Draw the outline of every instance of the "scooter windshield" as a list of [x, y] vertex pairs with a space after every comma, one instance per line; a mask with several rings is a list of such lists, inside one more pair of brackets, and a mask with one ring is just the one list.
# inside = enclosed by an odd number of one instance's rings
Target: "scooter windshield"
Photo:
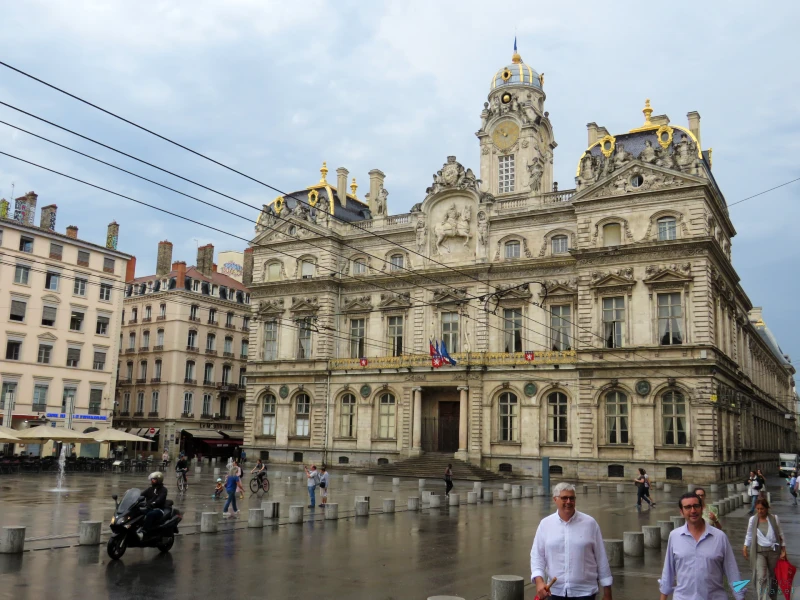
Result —
[[127, 491], [121, 501], [117, 510], [118, 514], [124, 513], [137, 503], [142, 495], [141, 490], [135, 488]]

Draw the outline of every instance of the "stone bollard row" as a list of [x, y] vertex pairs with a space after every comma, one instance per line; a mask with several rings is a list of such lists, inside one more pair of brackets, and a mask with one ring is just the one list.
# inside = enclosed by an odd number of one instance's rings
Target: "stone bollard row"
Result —
[[544, 486], [540, 486], [542, 485], [536, 487], [535, 494], [537, 496], [543, 496], [545, 495], [545, 491]]
[[325, 504], [324, 517], [325, 520], [338, 520], [338, 504], [336, 503]]
[[99, 545], [100, 543], [102, 523], [99, 521], [82, 521], [79, 526], [79, 545]]
[[604, 544], [610, 567], [624, 567], [624, 541], [619, 539], [604, 539]]
[[670, 492], [672, 488], [671, 484], [665, 483], [664, 483], [663, 487], [663, 491], [666, 492]]
[[675, 525], [673, 521], [667, 520], [669, 521], [658, 521], [658, 525], [660, 526], [661, 532], [661, 537], [662, 541], [667, 541], [671, 532], [674, 529]]
[[219, 513], [213, 512], [202, 512], [201, 515], [201, 525], [200, 529], [201, 533], [216, 533], [218, 529], [219, 519]]
[[394, 477], [392, 481], [392, 485], [394, 486], [398, 486], [400, 485], [401, 481], [399, 477]]
[[494, 498], [493, 497], [493, 491], [484, 489], [483, 492], [483, 502], [488, 503], [492, 503]]
[[303, 521], [304, 505], [290, 505], [289, 512], [289, 523], [296, 524], [301, 524]]
[[374, 484], [375, 478], [374, 476], [368, 476], [367, 479], [367, 484], [370, 485]]
[[520, 485], [513, 485], [511, 488], [511, 498], [513, 499], [517, 499], [522, 497], [522, 486]]
[[685, 518], [681, 516], [671, 516], [670, 519], [674, 526], [674, 530], [685, 525]]
[[602, 494], [602, 485], [598, 483], [596, 486], [596, 490], [598, 494]]
[[221, 471], [219, 467], [216, 467], [213, 469], [213, 473], [215, 477], [219, 477]]
[[418, 488], [420, 489], [424, 489], [426, 481], [424, 478], [420, 478], [418, 481]]
[[195, 474], [201, 474], [202, 472], [202, 467], [196, 466], [194, 469]]
[[478, 500], [478, 492], [472, 491], [467, 493], [467, 503], [470, 504], [477, 504]]
[[496, 575], [492, 577], [491, 596], [491, 600], [524, 600], [524, 595], [525, 580], [521, 577], [513, 575]]
[[369, 517], [369, 502], [365, 501], [357, 501], [355, 505], [355, 517]]
[[511, 492], [512, 486], [512, 484], [508, 483], [504, 483], [503, 486], [503, 491], [507, 492]]
[[658, 525], [654, 526], [642, 526], [643, 540], [644, 548], [660, 548], [662, 539], [661, 534], [661, 527]]
[[623, 548], [625, 555], [639, 557], [644, 556], [644, 534], [640, 531], [635, 532], [623, 532]]
[[616, 484], [616, 492], [619, 493], [624, 493], [625, 491], [625, 484]]
[[449, 506], [459, 506], [460, 501], [460, 497], [458, 493], [453, 493], [451, 492], [449, 496]]
[[478, 481], [477, 481], [473, 483], [473, 491], [474, 491], [480, 494], [480, 493], [482, 489], [482, 482]]
[[261, 507], [264, 512], [264, 517], [270, 519], [276, 519], [280, 518], [280, 502], [274, 501], [266, 501], [261, 503]]
[[664, 488], [664, 482], [660, 481], [658, 481], [655, 483], [656, 489], [660, 490]]
[[[522, 488], [522, 497], [525, 498], [532, 498], [534, 495], [535, 491], [536, 491], [534, 487], [530, 486], [527, 486]], [[542, 496], [544, 493], [544, 489], [542, 489]]]
[[248, 514], [248, 528], [263, 528], [264, 524], [264, 510], [259, 508], [250, 508]]
[[588, 485], [582, 485], [582, 493], [584, 494], [588, 494]]
[[395, 513], [395, 498], [383, 498], [383, 504], [382, 508], [384, 513]]
[[497, 493], [497, 500], [500, 501], [505, 501], [507, 498], [507, 492], [504, 490], [498, 490]]
[[350, 479], [350, 475], [348, 474], [346, 474], [342, 476], [342, 479], [343, 483], [349, 483]]
[[[710, 487], [710, 492], [713, 493], [717, 493], [719, 490], [719, 485], [717, 484], [711, 484]], [[730, 490], [730, 483], [729, 485], [729, 492]]]
[[433, 494], [433, 492], [432, 491], [422, 490], [420, 494], [421, 494], [421, 500], [422, 504], [430, 504], [430, 499]]
[[687, 487], [687, 491], [690, 493], [695, 492], [697, 488], [698, 487], [694, 484], [688, 484]]
[[408, 511], [420, 511], [420, 497], [409, 497], [407, 500], [407, 505]]
[[429, 500], [430, 508], [437, 508], [441, 507], [441, 498], [443, 498], [439, 495], [430, 494]]

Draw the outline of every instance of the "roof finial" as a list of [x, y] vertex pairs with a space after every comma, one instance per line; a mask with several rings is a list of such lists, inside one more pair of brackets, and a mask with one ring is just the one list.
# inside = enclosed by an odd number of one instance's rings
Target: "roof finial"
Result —
[[649, 97], [646, 101], [645, 106], [642, 111], [645, 117], [645, 122], [644, 126], [651, 125], [651, 115], [653, 110], [650, 106], [650, 101]]
[[320, 170], [321, 175], [320, 184], [327, 184], [326, 178], [328, 171], [325, 160], [324, 162], [323, 160], [322, 168]]
[[356, 183], [356, 177], [352, 178], [352, 182], [350, 187], [352, 192], [353, 197], [357, 198], [356, 193], [358, 186]]
[[517, 64], [518, 64], [522, 63], [522, 59], [520, 55], [517, 50], [517, 40], [515, 35], [514, 42], [514, 52], [512, 56], [512, 63]]

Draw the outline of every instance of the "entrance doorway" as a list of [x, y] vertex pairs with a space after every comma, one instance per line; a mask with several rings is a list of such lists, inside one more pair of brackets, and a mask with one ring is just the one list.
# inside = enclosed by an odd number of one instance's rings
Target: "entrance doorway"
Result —
[[423, 392], [422, 401], [422, 419], [421, 443], [423, 452], [439, 452], [454, 453], [458, 450], [460, 417], [460, 405], [458, 391], [453, 387], [426, 387]]
[[455, 452], [458, 450], [459, 436], [460, 402], [439, 402], [438, 406], [439, 410], [439, 421], [438, 444], [440, 452]]

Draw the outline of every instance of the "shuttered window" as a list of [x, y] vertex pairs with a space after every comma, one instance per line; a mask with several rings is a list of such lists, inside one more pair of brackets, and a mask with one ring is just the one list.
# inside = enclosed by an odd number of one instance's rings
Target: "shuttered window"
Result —
[[25, 320], [26, 306], [26, 302], [18, 300], [11, 300], [11, 306], [10, 319], [13, 321], [17, 321], [21, 322]]
[[76, 367], [79, 365], [81, 349], [79, 348], [68, 348], [67, 359], [67, 367]]
[[54, 307], [45, 306], [43, 309], [42, 322], [41, 324], [45, 326], [54, 326], [55, 324], [57, 313], [57, 309]]

